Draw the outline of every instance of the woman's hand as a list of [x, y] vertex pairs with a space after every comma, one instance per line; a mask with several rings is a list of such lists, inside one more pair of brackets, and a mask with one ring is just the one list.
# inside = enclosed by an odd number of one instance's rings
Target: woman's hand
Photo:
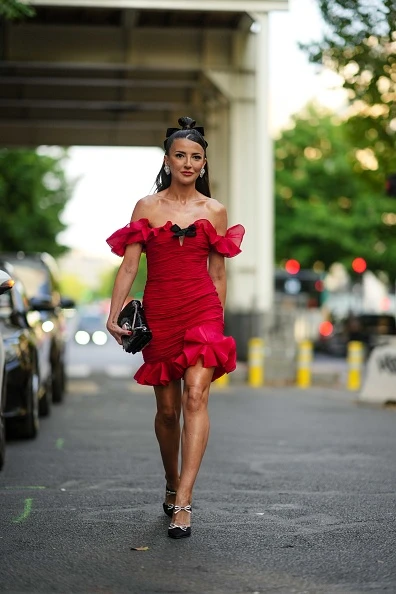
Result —
[[130, 335], [133, 333], [129, 330], [126, 330], [120, 327], [117, 323], [113, 321], [109, 318], [106, 324], [106, 327], [110, 334], [114, 337], [118, 344], [122, 345], [122, 336], [126, 335]]

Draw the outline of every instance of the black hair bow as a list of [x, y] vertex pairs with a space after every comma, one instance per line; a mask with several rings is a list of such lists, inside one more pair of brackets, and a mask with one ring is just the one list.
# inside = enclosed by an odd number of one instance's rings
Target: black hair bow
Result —
[[180, 237], [184, 236], [189, 237], [195, 237], [196, 235], [196, 228], [195, 224], [191, 224], [186, 228], [182, 229], [176, 224], [175, 224], [169, 229], [174, 233], [173, 237]]

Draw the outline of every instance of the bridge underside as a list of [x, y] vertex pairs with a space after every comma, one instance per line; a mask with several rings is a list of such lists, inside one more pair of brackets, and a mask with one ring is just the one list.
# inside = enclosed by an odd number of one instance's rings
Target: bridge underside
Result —
[[224, 95], [209, 78], [207, 70], [230, 72], [233, 68], [234, 33], [247, 33], [253, 20], [242, 12], [218, 12], [142, 10], [59, 6], [37, 6], [35, 19], [17, 23], [2, 23], [2, 40], [0, 70], [0, 143], [9, 146], [35, 146], [39, 144], [83, 145], [160, 145], [167, 125], [176, 124], [179, 115], [191, 115], [201, 122], [206, 121], [208, 112], [226, 101]]
[[[228, 207], [230, 225], [241, 222], [248, 231], [242, 254], [228, 266], [229, 286], [227, 303], [229, 311], [246, 313], [251, 321], [272, 308], [273, 263], [273, 167], [268, 121], [268, 10], [287, 9], [287, 0], [201, 0], [197, 3], [187, 0], [29, 0], [36, 7], [36, 17], [20, 22], [0, 22], [0, 142], [3, 146], [76, 145], [162, 146], [166, 127], [176, 126], [179, 116], [189, 115], [205, 126], [213, 195]], [[257, 334], [260, 330], [250, 323], [249, 333]]]

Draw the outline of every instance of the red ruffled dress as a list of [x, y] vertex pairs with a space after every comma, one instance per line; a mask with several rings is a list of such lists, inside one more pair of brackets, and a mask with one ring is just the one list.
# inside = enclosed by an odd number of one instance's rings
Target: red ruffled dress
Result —
[[224, 336], [223, 310], [214, 284], [208, 272], [208, 256], [210, 251], [214, 250], [226, 257], [233, 257], [240, 253], [240, 246], [245, 230], [241, 224], [229, 228], [224, 236], [218, 235], [212, 224], [206, 219], [198, 220], [184, 230], [169, 221], [163, 226], [154, 228], [150, 227], [148, 219], [139, 219], [118, 230], [108, 238], [107, 242], [115, 254], [123, 257], [127, 244], [141, 243], [147, 255], [147, 280], [144, 292], [143, 304], [148, 324], [153, 334], [152, 340], [142, 351], [144, 363], [134, 376], [137, 382], [144, 385], [167, 385], [170, 381], [182, 378], [187, 368], [195, 365], [201, 356], [205, 367], [215, 367], [212, 381], [236, 368], [236, 348], [234, 338]]

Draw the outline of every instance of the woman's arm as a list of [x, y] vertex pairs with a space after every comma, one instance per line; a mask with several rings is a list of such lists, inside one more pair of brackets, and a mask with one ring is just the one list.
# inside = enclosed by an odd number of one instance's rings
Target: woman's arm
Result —
[[[115, 338], [118, 343], [122, 345], [121, 336], [131, 334], [131, 332], [122, 329], [118, 326], [117, 321], [118, 317], [132, 286], [137, 274], [141, 255], [143, 247], [138, 243], [126, 246], [124, 257], [116, 276], [112, 293], [110, 311], [106, 326], [111, 335]], [[145, 207], [146, 199], [140, 199], [135, 206], [131, 217], [131, 221], [135, 221], [145, 217]]]
[[209, 274], [214, 284], [224, 311], [226, 296], [227, 283], [224, 256], [221, 255], [214, 252], [211, 252], [209, 256], [209, 263], [208, 268]]
[[129, 293], [138, 271], [139, 264], [142, 248], [141, 244], [136, 243], [127, 246], [123, 260], [117, 273], [112, 294], [111, 301], [110, 312], [106, 326], [111, 335], [115, 338], [118, 343], [122, 345], [121, 336], [131, 334], [131, 332], [122, 329], [118, 326], [117, 321], [120, 312]]
[[[208, 271], [217, 291], [221, 304], [224, 310], [226, 299], [227, 281], [224, 256], [213, 251], [209, 255]], [[227, 228], [227, 213], [225, 207], [217, 203], [216, 211], [214, 214], [214, 226], [218, 235], [225, 235]]]

